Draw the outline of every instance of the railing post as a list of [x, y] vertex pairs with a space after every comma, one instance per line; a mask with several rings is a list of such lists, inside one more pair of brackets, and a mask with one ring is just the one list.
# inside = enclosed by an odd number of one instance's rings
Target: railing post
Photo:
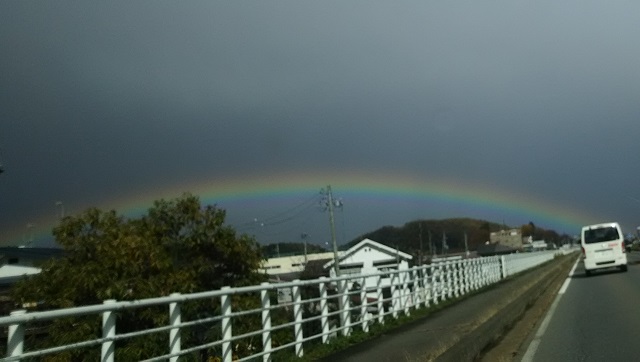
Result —
[[[295, 346], [295, 352], [297, 357], [301, 358], [304, 355], [302, 342], [303, 338], [302, 317], [302, 310], [301, 295], [300, 286], [297, 284], [292, 287], [293, 301], [293, 305], [294, 321], [295, 321], [294, 328], [294, 334], [296, 343]], [[292, 282], [296, 283], [300, 283], [300, 279], [296, 279]]]
[[[233, 357], [232, 342], [231, 344], [232, 332], [231, 316], [232, 310], [231, 303], [231, 299], [229, 294], [224, 294], [220, 297], [222, 321], [221, 319], [222, 345], [222, 362], [232, 362]], [[221, 291], [230, 291], [231, 288], [229, 286], [221, 287]]]
[[367, 278], [363, 276], [361, 285], [360, 296], [361, 301], [360, 312], [362, 324], [362, 329], [365, 333], [369, 331], [368, 330], [367, 307], [368, 302], [367, 297], [367, 286], [366, 284]]
[[480, 257], [476, 258], [471, 261], [471, 265], [469, 266], [470, 276], [470, 282], [471, 290], [475, 290], [478, 288], [477, 283], [477, 275], [478, 277], [477, 267]]
[[397, 285], [397, 280], [399, 279], [399, 275], [397, 271], [396, 272], [392, 274], [390, 281], [391, 301], [392, 314], [393, 318], [398, 318], [399, 300], [399, 291]]
[[422, 286], [422, 281], [420, 277], [421, 274], [420, 267], [416, 267], [412, 269], [413, 293], [413, 301], [415, 310], [419, 309], [422, 303], [424, 294], [424, 290]]
[[[169, 304], [169, 324], [175, 328], [170, 329], [169, 339], [170, 353], [172, 354], [181, 352], [181, 331], [179, 326], [181, 323], [181, 305], [177, 302], [173, 302]], [[175, 356], [170, 358], [169, 362], [177, 362], [180, 356]], [[169, 296], [174, 297], [180, 296], [180, 293], [173, 293]]]
[[467, 266], [468, 270], [468, 281], [469, 287], [468, 291], [472, 291], [476, 289], [475, 282], [476, 271], [475, 270], [475, 266], [477, 262], [478, 258], [473, 258], [475, 259], [471, 259]]
[[491, 260], [491, 256], [486, 258], [482, 258], [479, 263], [478, 268], [478, 276], [479, 274], [478, 287], [480, 288], [484, 287], [486, 284], [485, 270], [487, 269], [487, 265], [492, 265], [486, 263]]
[[263, 352], [265, 353], [263, 356], [263, 362], [271, 362], [271, 356], [272, 342], [271, 335], [270, 298], [267, 287], [269, 286], [269, 282], [264, 282], [260, 284], [263, 288], [260, 292], [261, 300], [261, 305], [262, 309], [261, 313], [262, 321], [262, 336]]
[[479, 287], [479, 270], [478, 266], [480, 262], [483, 259], [479, 258], [475, 258], [477, 259], [472, 260], [472, 263], [470, 267], [471, 273], [471, 284], [472, 290], [477, 290]]
[[447, 295], [449, 299], [453, 298], [454, 294], [454, 282], [453, 265], [453, 261], [446, 261], [445, 264], [447, 279]]
[[459, 273], [460, 269], [459, 264], [460, 266], [460, 261], [457, 260], [452, 262], [453, 274], [453, 289], [454, 297], [457, 297], [456, 298], [460, 296], [460, 286]]
[[404, 311], [404, 315], [406, 316], [410, 315], [410, 295], [408, 285], [408, 281], [409, 277], [408, 270], [406, 270], [402, 272], [402, 293], [401, 291], [402, 299], [402, 304]]
[[[493, 264], [496, 262], [492, 263], [492, 257], [488, 257], [488, 258], [483, 259], [481, 265], [480, 263], [481, 271], [480, 287], [483, 287], [490, 283], [491, 278], [492, 280], [493, 271], [492, 273], [493, 268]], [[493, 259], [499, 261], [496, 265], [500, 266], [499, 259], [499, 257], [495, 256], [497, 257], [493, 257]], [[486, 273], [488, 269], [489, 273]]]
[[[15, 357], [19, 356], [23, 353], [24, 343], [24, 335], [25, 327], [22, 323], [8, 326], [7, 352], [7, 357]], [[28, 311], [24, 310], [11, 311], [10, 315], [15, 316], [24, 314]]]
[[[115, 337], [116, 333], [116, 318], [114, 312], [110, 310], [103, 312], [102, 317], [102, 338], [111, 338]], [[102, 343], [101, 356], [101, 362], [113, 362], [115, 358], [115, 343], [113, 340], [109, 340]], [[102, 303], [107, 304], [112, 304], [116, 303], [116, 300], [106, 300]]]
[[463, 259], [460, 265], [461, 267], [461, 272], [462, 284], [461, 291], [462, 295], [466, 294], [469, 290], [468, 281], [469, 283], [468, 276], [468, 271], [469, 259]]
[[339, 288], [339, 299], [340, 317], [340, 321], [342, 329], [342, 336], [350, 336], [350, 310], [348, 289], [348, 285], [347, 280], [341, 280], [338, 282]]
[[327, 292], [326, 277], [320, 277], [319, 291], [320, 293], [321, 324], [322, 328], [322, 343], [328, 343], [329, 331], [328, 307], [327, 296]]
[[447, 280], [446, 267], [445, 262], [439, 262], [438, 268], [439, 286], [439, 293], [440, 301], [444, 301], [447, 300]]
[[439, 272], [438, 268], [432, 264], [430, 265], [431, 273], [431, 297], [433, 301], [434, 305], [437, 305], [439, 301], [438, 296], [439, 298], [439, 287], [438, 276]]
[[468, 275], [469, 291], [472, 291], [476, 289], [477, 289], [476, 282], [477, 271], [476, 270], [477, 261], [480, 258], [476, 258], [471, 260], [468, 266], [469, 276]]
[[500, 257], [500, 261], [502, 268], [502, 277], [503, 279], [507, 278], [508, 275], [507, 270], [506, 259], [504, 255]]
[[377, 301], [378, 317], [378, 321], [381, 325], [384, 324], [384, 303], [383, 301], [384, 297], [382, 287], [382, 279], [383, 279], [381, 275], [376, 276], [376, 287]]
[[425, 265], [421, 265], [422, 271], [422, 284], [424, 292], [424, 306], [428, 308], [430, 306], [431, 292], [431, 285], [429, 282], [429, 273], [430, 267]]

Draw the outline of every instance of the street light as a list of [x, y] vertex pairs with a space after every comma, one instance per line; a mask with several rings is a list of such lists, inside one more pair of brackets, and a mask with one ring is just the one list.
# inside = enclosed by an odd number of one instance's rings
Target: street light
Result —
[[308, 234], [306, 233], [301, 233], [301, 239], [303, 240], [304, 248], [304, 257], [305, 269], [308, 261], [307, 252], [307, 242]]
[[60, 201], [58, 201], [54, 204], [58, 207], [60, 207], [60, 219], [63, 219], [64, 217], [64, 204]]
[[27, 245], [31, 244], [33, 241], [33, 230], [34, 224], [32, 223], [27, 223], [27, 225], [26, 225], [29, 236], [29, 239]]

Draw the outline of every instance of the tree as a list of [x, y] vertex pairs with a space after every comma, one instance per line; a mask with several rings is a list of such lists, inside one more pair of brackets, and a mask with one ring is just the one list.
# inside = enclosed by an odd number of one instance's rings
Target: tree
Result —
[[521, 235], [524, 237], [528, 237], [530, 236], [535, 239], [535, 235], [534, 234], [536, 229], [534, 224], [532, 223], [534, 222], [530, 222], [527, 224], [523, 224], [521, 227]]
[[[63, 258], [53, 260], [44, 265], [41, 273], [19, 282], [13, 289], [14, 300], [20, 303], [42, 301], [47, 309], [99, 304], [108, 299], [133, 300], [168, 295], [175, 292], [188, 293], [217, 289], [223, 286], [238, 286], [258, 284], [264, 279], [258, 272], [262, 259], [259, 246], [254, 239], [244, 235], [238, 236], [232, 228], [224, 225], [225, 211], [212, 206], [201, 207], [198, 197], [185, 194], [173, 201], [157, 200], [146, 214], [138, 218], [127, 218], [117, 215], [115, 211], [103, 211], [93, 208], [76, 217], [65, 217], [53, 231], [56, 240], [67, 253]], [[48, 326], [48, 336], [42, 345], [52, 345], [94, 338], [100, 335], [100, 321], [94, 316], [57, 321]], [[132, 340], [119, 345], [117, 359], [137, 360], [166, 352], [166, 335]], [[167, 322], [168, 317], [164, 311], [154, 309], [118, 314], [117, 328], [119, 334]], [[182, 306], [184, 317], [202, 315], [202, 304], [192, 302]], [[65, 352], [52, 359], [93, 359], [92, 355], [83, 352]], [[203, 331], [186, 331], [186, 343]], [[214, 313], [217, 306], [209, 300], [207, 313]]]

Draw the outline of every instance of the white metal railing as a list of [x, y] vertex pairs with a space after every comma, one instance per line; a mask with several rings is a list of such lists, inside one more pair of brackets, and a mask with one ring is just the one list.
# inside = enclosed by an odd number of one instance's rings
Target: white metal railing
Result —
[[[208, 356], [225, 362], [253, 360], [262, 357], [263, 361], [271, 361], [275, 352], [286, 350], [292, 351], [301, 358], [304, 353], [304, 346], [310, 343], [330, 343], [331, 339], [350, 335], [357, 327], [367, 332], [373, 323], [384, 324], [388, 318], [398, 318], [400, 314], [409, 315], [412, 309], [428, 307], [463, 295], [550, 260], [556, 255], [576, 251], [572, 249], [466, 259], [449, 260], [402, 270], [310, 280], [232, 288], [228, 287], [213, 291], [189, 294], [173, 294], [169, 296], [131, 301], [106, 300], [104, 304], [37, 312], [15, 311], [9, 316], [0, 317], [0, 326], [7, 329], [7, 352], [2, 361], [16, 361], [29, 358], [38, 359], [44, 356], [75, 349], [101, 346], [101, 362], [115, 361], [117, 344], [133, 338], [163, 333], [167, 337], [166, 354], [149, 357], [147, 361], [177, 361], [178, 357], [206, 351]], [[65, 318], [87, 315], [102, 316], [101, 336], [89, 340], [37, 350], [28, 349], [25, 345], [25, 331], [29, 325]], [[164, 305], [168, 313], [168, 324], [125, 334], [116, 334], [116, 317], [118, 313]], [[183, 322], [181, 306], [191, 301], [214, 300], [219, 306], [219, 311], [198, 319]], [[198, 344], [182, 344], [181, 335], [192, 327], [208, 325], [218, 328], [220, 338]], [[274, 304], [276, 292], [285, 289], [291, 289], [291, 300]], [[240, 297], [252, 302], [256, 307], [243, 309], [231, 302]], [[251, 328], [237, 328], [248, 320]], [[238, 346], [244, 346], [244, 353], [237, 354]]]

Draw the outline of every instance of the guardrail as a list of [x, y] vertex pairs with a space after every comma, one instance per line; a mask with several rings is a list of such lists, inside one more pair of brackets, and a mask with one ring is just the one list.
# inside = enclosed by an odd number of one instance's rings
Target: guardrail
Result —
[[[409, 315], [412, 309], [425, 308], [449, 299], [458, 297], [550, 260], [556, 255], [570, 253], [576, 249], [560, 250], [445, 261], [404, 270], [394, 270], [364, 275], [356, 275], [272, 284], [234, 288], [227, 287], [214, 291], [190, 294], [173, 294], [169, 296], [131, 301], [106, 300], [103, 304], [39, 312], [13, 311], [11, 315], [0, 318], [0, 326], [8, 328], [6, 361], [17, 361], [23, 359], [37, 359], [65, 351], [101, 347], [100, 356], [102, 362], [115, 361], [116, 346], [125, 348], [127, 340], [161, 334], [167, 336], [165, 354], [143, 357], [147, 361], [177, 361], [179, 356], [198, 355], [226, 362], [262, 359], [269, 362], [278, 351], [291, 350], [299, 357], [303, 357], [305, 345], [312, 343], [329, 343], [332, 339], [350, 335], [356, 327], [367, 333], [374, 323], [384, 324], [389, 318], [398, 318], [400, 314]], [[35, 350], [25, 350], [25, 330], [31, 325], [41, 325], [53, 320], [87, 315], [101, 317], [101, 327], [96, 318], [96, 338]], [[159, 307], [165, 308], [168, 314], [168, 324], [122, 334], [116, 334], [116, 318], [121, 313]], [[187, 321], [182, 320], [181, 307], [193, 301], [207, 301], [212, 306], [203, 317]], [[218, 337], [213, 340], [183, 343], [181, 336], [185, 333], [193, 333], [194, 328], [210, 331], [215, 330]], [[277, 293], [284, 297], [278, 302]]]

